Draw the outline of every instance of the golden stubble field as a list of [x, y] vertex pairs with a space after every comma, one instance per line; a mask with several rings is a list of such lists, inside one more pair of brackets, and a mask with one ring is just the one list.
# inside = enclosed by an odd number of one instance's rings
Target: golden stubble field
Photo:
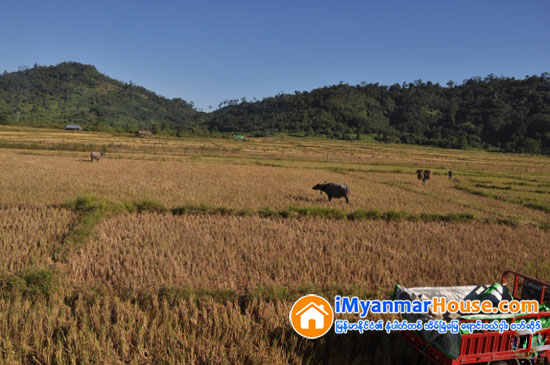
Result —
[[473, 283], [483, 283], [499, 276], [503, 268], [528, 271], [532, 274], [550, 265], [550, 248], [547, 244], [550, 234], [528, 226], [517, 228], [503, 226], [464, 223], [356, 222], [319, 219], [266, 219], [258, 217], [180, 216], [148, 214], [123, 214], [99, 224], [96, 230], [97, 237], [85, 246], [75, 251], [70, 259], [70, 276], [80, 285], [87, 283], [103, 284], [113, 288], [138, 290], [164, 286], [219, 290], [227, 289], [240, 292], [261, 287], [271, 287], [295, 290], [306, 286], [348, 288], [356, 287], [368, 291], [391, 290], [397, 282], [413, 286], [467, 285]]
[[[298, 296], [312, 292], [324, 295], [353, 294], [371, 298], [389, 296], [396, 282], [408, 286], [484, 284], [497, 281], [502, 269], [514, 269], [549, 281], [550, 165], [546, 157], [380, 144], [366, 141], [351, 142], [290, 138], [265, 138], [246, 141], [162, 138], [138, 139], [131, 136], [1, 127], [0, 134], [0, 251], [3, 258], [0, 268], [0, 361], [4, 363], [311, 363], [322, 362], [395, 363], [422, 363], [421, 359], [397, 338], [383, 335], [340, 336], [330, 335], [313, 342], [299, 338], [288, 325], [288, 311]], [[374, 219], [354, 220], [317, 217], [266, 217], [256, 211], [269, 209], [284, 210], [290, 207], [316, 209], [335, 208], [346, 213], [362, 210], [416, 215], [417, 221]], [[327, 180], [351, 186], [350, 205], [339, 199], [329, 202], [310, 187]], [[247, 210], [247, 215], [224, 215], [201, 210], [181, 215], [172, 214], [171, 208], [191, 206]], [[471, 213], [470, 221], [430, 221], [430, 214]], [[424, 187], [413, 173], [418, 168], [431, 168], [435, 175]], [[89, 163], [89, 149], [108, 151], [99, 163]], [[454, 167], [455, 179], [446, 178], [447, 167]], [[145, 210], [127, 208], [140, 201]]]
[[[454, 180], [448, 180], [442, 171], [431, 179], [425, 187], [414, 176], [415, 165], [396, 167], [373, 165], [317, 162], [275, 161], [195, 156], [183, 157], [179, 161], [148, 158], [142, 154], [108, 155], [98, 163], [89, 163], [89, 152], [32, 151], [24, 150], [0, 150], [0, 168], [7, 173], [0, 176], [0, 206], [31, 206], [38, 203], [59, 204], [83, 195], [91, 194], [116, 201], [153, 200], [170, 207], [205, 204], [210, 206], [257, 210], [263, 208], [285, 209], [290, 206], [305, 207], [336, 207], [348, 211], [363, 209], [393, 210], [410, 212], [459, 213], [468, 212], [484, 218], [510, 218], [526, 222], [549, 223], [548, 216], [544, 211], [528, 208], [521, 202], [539, 202], [550, 205], [550, 181], [547, 175], [529, 175], [528, 181], [515, 179], [512, 172], [495, 173], [497, 177], [487, 176], [487, 172], [469, 170], [463, 171], [457, 170]], [[344, 200], [327, 201], [326, 197], [311, 189], [316, 183], [325, 181], [344, 183], [351, 187], [350, 204], [345, 204]], [[503, 195], [507, 201], [456, 189], [464, 186], [483, 193]]]

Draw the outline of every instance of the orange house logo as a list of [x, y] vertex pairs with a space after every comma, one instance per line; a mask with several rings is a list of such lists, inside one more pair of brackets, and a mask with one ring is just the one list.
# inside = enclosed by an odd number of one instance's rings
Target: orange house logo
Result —
[[299, 299], [295, 302], [290, 312], [289, 317], [293, 329], [300, 335], [306, 338], [311, 339], [319, 338], [328, 332], [332, 326], [334, 317], [332, 309], [328, 301], [321, 297], [313, 294], [310, 294]]

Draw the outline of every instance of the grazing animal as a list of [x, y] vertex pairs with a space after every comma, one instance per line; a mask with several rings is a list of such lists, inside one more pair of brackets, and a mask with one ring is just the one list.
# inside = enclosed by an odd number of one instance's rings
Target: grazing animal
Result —
[[94, 162], [92, 161], [97, 160], [98, 163], [100, 159], [100, 158], [104, 156], [106, 154], [103, 152], [91, 152], [90, 155], [91, 162]]
[[344, 197], [346, 199], [346, 203], [349, 203], [349, 194], [350, 190], [348, 186], [339, 184], [329, 183], [324, 183], [320, 184], [316, 184], [313, 188], [313, 190], [318, 190], [326, 193], [328, 197], [328, 201], [330, 201], [334, 198], [340, 198]]
[[422, 180], [424, 171], [423, 169], [419, 169], [416, 171], [418, 180]]
[[422, 181], [422, 184], [425, 185], [427, 180], [429, 180], [431, 177], [431, 170], [425, 170], [424, 173]]

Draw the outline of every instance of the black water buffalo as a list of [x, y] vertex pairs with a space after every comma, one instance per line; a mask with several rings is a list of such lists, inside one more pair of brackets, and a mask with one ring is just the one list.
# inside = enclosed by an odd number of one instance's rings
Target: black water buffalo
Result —
[[349, 203], [349, 194], [350, 188], [346, 185], [337, 184], [331, 183], [323, 183], [321, 184], [316, 184], [313, 188], [313, 190], [319, 190], [326, 193], [328, 197], [328, 201], [331, 201], [333, 197], [336, 198], [340, 198], [344, 197], [346, 199], [346, 203]]

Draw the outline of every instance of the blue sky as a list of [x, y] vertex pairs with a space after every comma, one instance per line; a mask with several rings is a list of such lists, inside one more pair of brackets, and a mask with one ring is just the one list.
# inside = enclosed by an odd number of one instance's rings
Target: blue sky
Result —
[[215, 108], [222, 100], [246, 97], [259, 99], [279, 93], [309, 90], [343, 81], [355, 85], [363, 81], [387, 84], [410, 82], [419, 79], [445, 84], [449, 80], [460, 82], [469, 77], [493, 74], [519, 78], [550, 71], [550, 1], [467, 0], [385, 1], [195, 1], [54, 1], [0, 1], [0, 71], [16, 71], [18, 66], [49, 65], [67, 61], [75, 61], [95, 65], [101, 73], [126, 82], [132, 81], [168, 98], [182, 97], [207, 111], [209, 104]]

